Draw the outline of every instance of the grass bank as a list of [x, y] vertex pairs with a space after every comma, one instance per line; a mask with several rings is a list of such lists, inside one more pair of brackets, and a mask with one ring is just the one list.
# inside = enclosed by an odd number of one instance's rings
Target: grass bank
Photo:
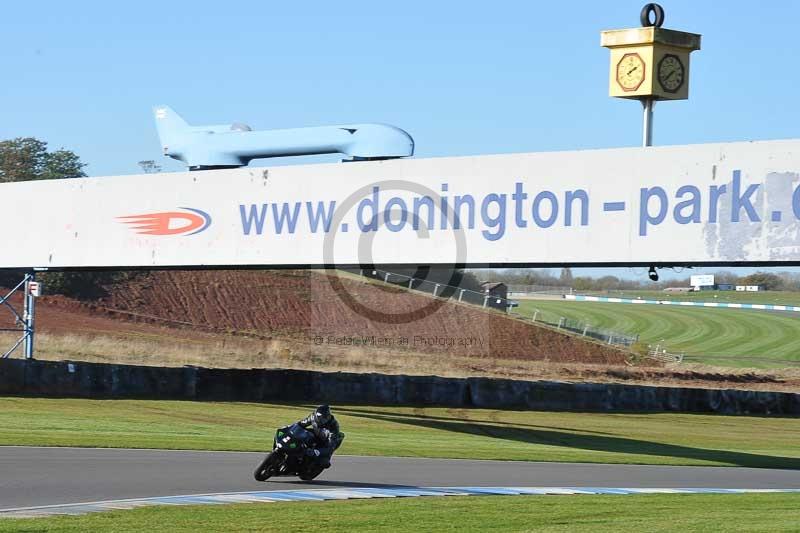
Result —
[[537, 316], [558, 324], [558, 316], [579, 320], [598, 328], [608, 329], [632, 335], [639, 335], [642, 342], [666, 345], [672, 352], [685, 352], [693, 356], [690, 361], [721, 366], [769, 368], [800, 365], [800, 313], [774, 312], [753, 310], [701, 308], [611, 303], [521, 300], [518, 312], [531, 317], [536, 309], [542, 312]]
[[753, 292], [723, 291], [671, 292], [652, 290], [613, 290], [609, 291], [575, 291], [581, 294], [585, 294], [614, 297], [651, 299], [658, 300], [709, 302], [752, 303], [787, 305], [800, 305], [800, 292], [790, 291], [765, 291]]
[[[800, 468], [800, 419], [794, 418], [670, 414], [566, 413], [434, 408], [335, 406], [336, 414], [347, 437], [340, 453], [359, 455], [679, 465], [721, 465], [784, 468]], [[313, 406], [307, 405], [158, 401], [0, 398], [0, 445], [25, 445], [262, 451], [271, 443], [272, 429], [303, 417]]]
[[546, 496], [417, 498], [384, 500], [254, 504], [224, 506], [147, 508], [82, 516], [27, 519], [0, 519], [0, 532], [75, 532], [94, 531], [117, 532], [140, 531], [294, 531], [306, 526], [331, 533], [358, 531], [382, 532], [457, 531], [532, 531], [557, 532], [587, 531], [600, 532], [637, 531], [663, 532], [686, 531], [763, 531], [767, 532], [796, 531], [800, 518], [800, 494], [748, 494], [744, 495], [647, 495], [625, 496]]

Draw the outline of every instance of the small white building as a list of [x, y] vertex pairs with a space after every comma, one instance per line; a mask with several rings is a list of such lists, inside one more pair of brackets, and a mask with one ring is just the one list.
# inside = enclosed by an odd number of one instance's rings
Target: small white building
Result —
[[758, 285], [747, 285], [749, 286], [741, 285], [737, 285], [735, 289], [736, 291], [741, 292], [758, 292], [763, 291], [763, 287]]
[[690, 278], [690, 284], [693, 291], [712, 290], [716, 289], [715, 282], [715, 278], [713, 274], [709, 275], [692, 275]]

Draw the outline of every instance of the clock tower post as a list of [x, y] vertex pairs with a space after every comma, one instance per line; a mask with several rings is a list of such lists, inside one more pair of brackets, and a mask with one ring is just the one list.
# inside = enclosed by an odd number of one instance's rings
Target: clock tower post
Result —
[[610, 62], [609, 95], [613, 97], [641, 100], [644, 108], [644, 123], [643, 146], [652, 145], [652, 115], [654, 102], [661, 100], [688, 100], [690, 53], [700, 49], [701, 35], [662, 28], [664, 20], [664, 10], [659, 4], [650, 3], [645, 5], [640, 14], [641, 28], [601, 31], [601, 45], [611, 50]]

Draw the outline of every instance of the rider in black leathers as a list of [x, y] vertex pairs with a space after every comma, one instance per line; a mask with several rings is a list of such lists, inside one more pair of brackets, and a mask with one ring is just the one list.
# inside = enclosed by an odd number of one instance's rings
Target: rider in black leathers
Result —
[[317, 456], [320, 464], [325, 468], [330, 467], [330, 461], [333, 453], [340, 445], [344, 436], [339, 430], [339, 426], [338, 422], [333, 415], [328, 405], [320, 405], [307, 417], [297, 422], [302, 427], [312, 432], [317, 440], [317, 448], [314, 450], [308, 450], [307, 454]]

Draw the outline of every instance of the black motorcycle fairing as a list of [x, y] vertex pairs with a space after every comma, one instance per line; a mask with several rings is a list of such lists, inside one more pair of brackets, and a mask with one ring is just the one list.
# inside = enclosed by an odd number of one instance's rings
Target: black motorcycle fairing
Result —
[[299, 476], [302, 480], [312, 480], [326, 468], [318, 462], [318, 456], [306, 454], [307, 450], [316, 448], [317, 443], [314, 434], [298, 424], [293, 424], [278, 429], [273, 440], [273, 449], [262, 462], [254, 473], [254, 478], [258, 481], [265, 481], [271, 477]]

